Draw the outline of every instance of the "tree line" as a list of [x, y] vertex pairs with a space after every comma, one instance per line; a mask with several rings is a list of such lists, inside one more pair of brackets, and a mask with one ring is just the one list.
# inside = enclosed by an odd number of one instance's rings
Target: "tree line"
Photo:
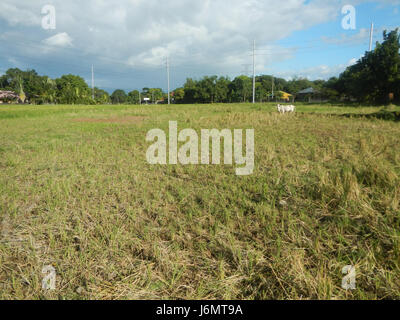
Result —
[[335, 90], [344, 95], [351, 97], [360, 102], [378, 104], [386, 104], [391, 102], [400, 103], [400, 40], [399, 29], [389, 32], [383, 31], [383, 43], [377, 42], [374, 50], [365, 54], [357, 63], [350, 67], [343, 73], [334, 85]]
[[26, 102], [34, 104], [129, 104], [139, 104], [141, 99], [148, 97], [156, 102], [162, 100], [165, 94], [158, 88], [144, 88], [141, 92], [134, 90], [128, 93], [122, 90], [115, 90], [111, 95], [106, 91], [95, 87], [93, 91], [81, 76], [73, 75], [64, 75], [56, 79], [52, 79], [47, 76], [41, 76], [34, 70], [23, 71], [17, 68], [13, 68], [6, 71], [4, 75], [0, 77], [0, 90], [7, 90], [15, 92], [21, 102]]
[[[382, 43], [377, 43], [374, 50], [366, 53], [357, 63], [349, 67], [338, 77], [333, 77], [328, 80], [318, 80], [312, 81], [302, 78], [287, 80], [269, 75], [256, 76], [255, 98], [257, 102], [273, 101], [281, 99], [287, 99], [289, 94], [295, 97], [301, 90], [312, 87], [320, 97], [332, 101], [358, 101], [363, 103], [378, 104], [394, 102], [400, 103], [400, 38], [398, 29], [390, 32], [384, 31]], [[98, 88], [94, 88], [94, 94], [82, 77], [69, 74], [53, 80], [47, 76], [39, 76], [35, 70], [24, 71], [14, 68], [6, 71], [4, 75], [0, 77], [0, 90], [7, 90], [15, 92], [19, 97], [21, 101], [37, 104], [139, 104], [146, 98], [152, 103], [165, 103], [168, 95], [159, 88], [146, 88], [129, 92], [119, 89], [115, 90], [111, 95], [106, 91]], [[252, 101], [252, 78], [242, 75], [231, 80], [227, 77], [206, 76], [199, 80], [188, 78], [183, 87], [178, 88], [171, 92], [171, 100], [175, 103], [215, 103], [248, 102]]]
[[[4, 75], [0, 77], [0, 90], [9, 90], [14, 92], [19, 96], [20, 101], [35, 104], [140, 104], [146, 97], [150, 103], [166, 103], [168, 94], [159, 88], [144, 88], [140, 91], [136, 90], [129, 92], [119, 89], [110, 94], [106, 91], [98, 88], [94, 88], [94, 100], [92, 90], [82, 77], [69, 74], [53, 80], [47, 76], [39, 76], [35, 70], [23, 71], [17, 68], [6, 70]], [[199, 80], [188, 79], [182, 88], [178, 88], [171, 92], [171, 100], [175, 103], [216, 103], [239, 102], [250, 102], [252, 98], [252, 78], [243, 75], [231, 80], [227, 77], [207, 76]], [[305, 88], [312, 87], [322, 92], [326, 92], [331, 98], [335, 98], [338, 93], [329, 90], [330, 81], [319, 80], [313, 81], [299, 78], [288, 81], [268, 75], [256, 76], [256, 101], [263, 102], [273, 99], [280, 99], [284, 92], [294, 94]]]
[[[374, 104], [400, 103], [400, 37], [398, 29], [390, 32], [383, 31], [383, 43], [377, 42], [374, 51], [366, 52], [364, 56], [353, 65], [349, 67], [338, 77], [333, 77], [326, 81], [322, 80], [311, 81], [306, 79], [287, 80], [266, 75], [256, 77], [255, 100], [261, 102], [283, 98], [285, 92], [295, 96], [302, 90], [311, 87], [316, 91], [321, 99], [332, 101], [357, 101], [361, 103]], [[252, 101], [252, 78], [245, 76], [240, 76], [231, 81], [229, 78], [213, 76], [198, 80], [188, 79], [183, 87], [175, 90], [174, 98], [176, 103], [203, 103], [246, 102]], [[307, 94], [301, 97], [308, 99]]]
[[[84, 79], [76, 75], [64, 75], [56, 79], [52, 79], [47, 76], [41, 76], [34, 70], [23, 71], [17, 68], [13, 68], [6, 71], [4, 75], [0, 77], [0, 90], [9, 90], [14, 92], [19, 96], [20, 101], [35, 104], [139, 104], [147, 98], [150, 103], [165, 103], [168, 95], [160, 88], [145, 88], [128, 92], [118, 88], [111, 95], [106, 91], [96, 87], [93, 92]], [[252, 78], [245, 76], [239, 76], [232, 80], [226, 77], [207, 76], [199, 80], [187, 79], [184, 87], [171, 91], [171, 100], [175, 103], [213, 103], [236, 102], [249, 102], [252, 98]], [[274, 97], [279, 98], [280, 92], [285, 91], [289, 93], [295, 93], [304, 88], [313, 87], [324, 91], [325, 80], [310, 81], [306, 79], [295, 79], [290, 81], [266, 75], [256, 77], [256, 101], [263, 101], [270, 100], [272, 96], [272, 88], [274, 88]]]

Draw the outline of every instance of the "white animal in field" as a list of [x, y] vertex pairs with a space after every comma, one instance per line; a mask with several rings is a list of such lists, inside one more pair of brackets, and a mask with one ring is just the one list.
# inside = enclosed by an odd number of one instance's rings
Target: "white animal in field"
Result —
[[296, 109], [297, 108], [293, 105], [288, 105], [290, 106], [286, 106], [286, 112], [289, 112], [294, 113]]
[[296, 108], [294, 105], [290, 105], [286, 106], [278, 104], [277, 108], [279, 113], [285, 114], [286, 113], [294, 113], [296, 109]]

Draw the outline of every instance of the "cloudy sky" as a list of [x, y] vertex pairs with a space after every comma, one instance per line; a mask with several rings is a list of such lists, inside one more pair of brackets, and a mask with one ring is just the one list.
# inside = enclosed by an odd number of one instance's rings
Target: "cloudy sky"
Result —
[[[171, 68], [171, 87], [180, 87], [187, 77], [197, 78], [214, 74], [231, 77], [252, 72], [252, 44], [256, 40], [256, 74], [271, 74], [288, 79], [292, 77], [307, 77], [311, 79], [325, 79], [338, 74], [362, 56], [368, 48], [370, 21], [375, 23], [374, 41], [381, 41], [384, 28], [393, 29], [400, 23], [400, 0], [285, 0], [121, 0], [117, 1], [95, 0], [0, 0], [0, 74], [9, 68], [34, 69], [41, 74], [58, 77], [64, 74], [78, 74], [90, 82], [92, 63], [95, 70], [96, 85], [110, 92], [118, 87], [128, 91], [145, 87], [160, 87], [166, 90], [166, 57], [170, 56]], [[345, 30], [342, 25], [343, 15], [342, 7], [350, 4], [356, 8], [356, 29]], [[47, 29], [50, 21], [47, 9], [49, 5], [55, 8], [55, 29]]]

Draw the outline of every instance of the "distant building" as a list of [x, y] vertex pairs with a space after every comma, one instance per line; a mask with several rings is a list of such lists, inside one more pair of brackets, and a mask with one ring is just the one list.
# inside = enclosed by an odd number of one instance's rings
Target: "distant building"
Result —
[[296, 100], [301, 101], [305, 101], [310, 103], [313, 102], [323, 102], [323, 100], [320, 92], [317, 90], [311, 87], [300, 91], [296, 94]]
[[287, 102], [292, 102], [294, 99], [293, 95], [290, 94], [283, 91], [278, 91], [276, 94], [276, 95], [279, 99], [284, 101]]
[[267, 95], [268, 101], [280, 102], [285, 103], [294, 102], [294, 96], [286, 92], [282, 91], [277, 91], [273, 93], [271, 93]]
[[318, 92], [313, 88], [311, 87], [300, 91], [297, 93], [298, 95], [303, 94], [314, 94]]
[[14, 102], [18, 102], [21, 100], [19, 96], [15, 92], [11, 91], [1, 91], [0, 89], [0, 104]]

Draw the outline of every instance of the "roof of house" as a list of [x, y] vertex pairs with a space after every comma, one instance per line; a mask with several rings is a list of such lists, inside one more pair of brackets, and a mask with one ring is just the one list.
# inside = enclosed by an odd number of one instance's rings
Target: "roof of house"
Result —
[[4, 91], [0, 90], [0, 99], [18, 99], [19, 97], [15, 92], [11, 91]]
[[283, 91], [277, 91], [283, 95], [289, 96], [293, 96], [293, 95]]
[[314, 88], [310, 87], [310, 88], [305, 89], [298, 92], [298, 94], [308, 94], [317, 93], [317, 92]]

